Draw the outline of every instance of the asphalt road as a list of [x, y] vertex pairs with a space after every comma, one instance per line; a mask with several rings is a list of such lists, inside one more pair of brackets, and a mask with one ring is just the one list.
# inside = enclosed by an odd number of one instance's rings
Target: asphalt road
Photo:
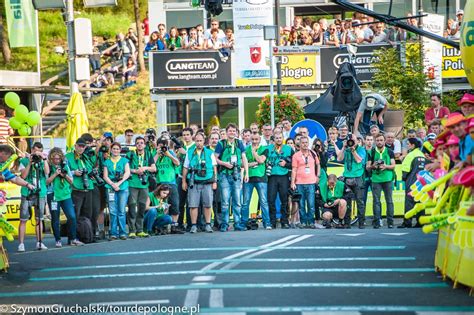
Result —
[[[33, 239], [28, 240], [26, 253], [15, 253], [17, 243], [7, 244], [12, 264], [8, 274], [0, 274], [0, 313], [18, 311], [21, 306], [44, 305], [85, 306], [91, 304], [95, 313], [137, 313], [139, 306], [155, 312], [159, 304], [162, 311], [172, 307], [193, 306], [202, 314], [251, 314], [255, 313], [276, 314], [380, 314], [437, 314], [474, 313], [474, 300], [465, 288], [454, 289], [433, 270], [433, 259], [437, 234], [425, 235], [418, 229], [368, 229], [362, 230], [263, 230], [227, 233], [171, 235], [124, 241], [104, 242], [78, 247], [33, 251]], [[71, 313], [84, 313], [85, 309], [71, 309]], [[53, 239], [47, 238], [45, 244], [53, 246]]]

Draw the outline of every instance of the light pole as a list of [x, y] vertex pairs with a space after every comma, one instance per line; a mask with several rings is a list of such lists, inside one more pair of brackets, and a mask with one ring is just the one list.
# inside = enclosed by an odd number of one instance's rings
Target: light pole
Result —
[[274, 95], [273, 72], [273, 42], [277, 37], [278, 27], [275, 25], [267, 25], [265, 26], [264, 27], [264, 39], [269, 41], [269, 51], [270, 79], [270, 103], [271, 125], [273, 129], [275, 126], [275, 122], [274, 99]]

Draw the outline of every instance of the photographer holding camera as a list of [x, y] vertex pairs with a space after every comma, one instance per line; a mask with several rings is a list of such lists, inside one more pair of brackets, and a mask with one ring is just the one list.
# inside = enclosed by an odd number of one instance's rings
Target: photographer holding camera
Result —
[[290, 186], [289, 172], [291, 169], [291, 162], [293, 154], [294, 153], [291, 147], [283, 143], [283, 134], [281, 133], [274, 136], [274, 143], [267, 147], [268, 151], [266, 174], [268, 178], [267, 197], [269, 208], [270, 221], [273, 229], [275, 229], [277, 221], [276, 214], [276, 206], [277, 192], [281, 202], [280, 212], [281, 214], [281, 227], [285, 229], [289, 229], [288, 214], [288, 193]]
[[191, 225], [190, 233], [197, 233], [197, 227], [198, 209], [202, 201], [204, 210], [205, 224], [205, 230], [208, 234], [213, 232], [210, 222], [211, 218], [211, 209], [213, 202], [213, 192], [217, 187], [217, 162], [212, 150], [204, 147], [205, 137], [203, 133], [197, 133], [195, 137], [195, 148], [188, 150], [183, 167], [182, 189], [188, 192], [188, 205], [190, 209]]
[[148, 151], [145, 151], [145, 139], [140, 136], [135, 139], [135, 144], [136, 150], [127, 152], [127, 158], [129, 161], [131, 175], [129, 181], [128, 218], [129, 238], [142, 237], [146, 237], [149, 235], [143, 231], [143, 223], [148, 195], [148, 179], [151, 173], [156, 173], [156, 168], [154, 158]]
[[111, 157], [105, 161], [103, 173], [104, 173], [104, 179], [107, 184], [108, 193], [110, 224], [110, 236], [109, 240], [114, 240], [119, 237], [123, 240], [127, 240], [126, 227], [126, 215], [125, 208], [127, 204], [129, 192], [128, 187], [128, 179], [130, 175], [129, 159], [120, 156], [121, 145], [116, 142], [111, 145]]
[[20, 161], [20, 167], [21, 177], [23, 179], [34, 187], [22, 187], [21, 190], [20, 215], [20, 223], [18, 231], [19, 241], [18, 252], [25, 252], [24, 243], [24, 239], [26, 231], [26, 223], [31, 217], [32, 206], [35, 210], [36, 228], [36, 234], [37, 240], [36, 249], [47, 249], [47, 248], [42, 241], [43, 218], [46, 204], [46, 193], [47, 195], [46, 179], [50, 172], [48, 163], [45, 163], [46, 158], [43, 153], [43, 146], [40, 142], [35, 142], [32, 147], [29, 158], [22, 158]]
[[367, 162], [367, 169], [372, 171], [371, 175], [374, 210], [374, 228], [377, 229], [381, 227], [381, 203], [380, 199], [382, 190], [383, 190], [387, 206], [387, 222], [388, 228], [393, 228], [394, 205], [392, 200], [393, 188], [393, 182], [395, 178], [395, 157], [393, 151], [386, 147], [385, 138], [384, 134], [378, 134], [375, 139], [376, 147], [371, 150], [370, 157]]
[[76, 215], [71, 196], [72, 190], [71, 186], [73, 181], [71, 171], [60, 148], [54, 147], [49, 153], [48, 158], [51, 172], [51, 176], [47, 179], [46, 184], [48, 185], [52, 184], [54, 194], [54, 200], [50, 203], [51, 219], [52, 228], [56, 243], [56, 247], [62, 247], [60, 231], [60, 209], [62, 209], [67, 219], [68, 233], [68, 245], [78, 246], [85, 245], [77, 239], [76, 232]]
[[182, 231], [177, 228], [177, 224], [179, 212], [179, 194], [176, 179], [176, 170], [175, 168], [180, 166], [180, 162], [171, 148], [170, 150], [168, 136], [162, 136], [157, 141], [157, 153], [154, 158], [156, 169], [156, 181], [159, 186], [165, 184], [169, 186], [170, 193], [168, 197], [168, 201], [170, 205], [169, 210], [169, 214], [172, 218], [171, 234], [182, 234]]
[[388, 102], [384, 97], [377, 93], [372, 93], [364, 97], [361, 102], [358, 109], [354, 122], [354, 133], [359, 134], [359, 128], [362, 135], [369, 133], [370, 127], [372, 125], [377, 125], [380, 130], [384, 131], [384, 115], [388, 108]]
[[322, 216], [324, 221], [323, 225], [327, 228], [331, 228], [331, 222], [334, 218], [338, 218], [336, 228], [344, 228], [344, 219], [346, 214], [347, 208], [347, 202], [344, 198], [345, 190], [345, 186], [344, 182], [337, 179], [336, 175], [330, 174], [327, 178], [327, 182], [320, 185], [320, 190], [323, 203], [323, 211]]
[[148, 128], [145, 133], [145, 137], [144, 137], [146, 145], [145, 147], [145, 151], [152, 155], [150, 156], [154, 156], [157, 154], [156, 139], [156, 133], [155, 129], [151, 128]]
[[[356, 199], [357, 209], [357, 215], [359, 228], [363, 229], [365, 221], [365, 203], [363, 202], [364, 194], [364, 171], [365, 173], [364, 163], [366, 156], [366, 152], [364, 147], [359, 145], [357, 138], [353, 133], [343, 141], [341, 151], [336, 146], [337, 158], [339, 162], [344, 162], [344, 169], [343, 174], [345, 183], [347, 188], [351, 193], [351, 199]], [[349, 214], [352, 208], [352, 204], [351, 200], [348, 200], [349, 205], [348, 206]], [[345, 224], [350, 227], [350, 223], [346, 221]]]
[[262, 146], [260, 136], [257, 132], [251, 135], [251, 145], [246, 148], [245, 153], [248, 161], [249, 173], [249, 183], [244, 183], [243, 192], [242, 217], [242, 225], [246, 226], [249, 219], [249, 208], [254, 187], [257, 190], [260, 206], [262, 213], [262, 219], [264, 228], [268, 230], [272, 229], [269, 216], [267, 197], [267, 180], [265, 163], [268, 152], [267, 146]]
[[191, 220], [189, 209], [187, 205], [187, 191], [182, 190], [182, 166], [184, 163], [186, 155], [188, 150], [195, 147], [195, 144], [193, 140], [194, 136], [194, 132], [192, 128], [187, 127], [182, 130], [182, 144], [177, 148], [175, 144], [175, 152], [180, 162], [180, 166], [176, 167], [177, 183], [179, 198], [179, 209], [178, 224], [179, 230], [185, 230], [184, 223], [184, 219], [186, 216], [187, 228], [188, 232], [191, 227], [189, 224]]
[[[226, 128], [226, 133], [227, 139], [219, 141], [215, 151], [216, 158], [217, 162], [220, 167], [219, 182], [221, 187], [222, 219], [223, 222], [220, 228], [220, 232], [226, 232], [229, 224], [229, 210], [230, 202], [232, 199], [232, 208], [234, 220], [234, 230], [242, 231], [247, 228], [241, 224], [241, 202], [242, 182], [248, 182], [248, 164], [244, 147], [242, 141], [236, 138], [237, 131], [237, 127], [234, 123], [229, 123]], [[242, 175], [242, 167], [244, 172]]]

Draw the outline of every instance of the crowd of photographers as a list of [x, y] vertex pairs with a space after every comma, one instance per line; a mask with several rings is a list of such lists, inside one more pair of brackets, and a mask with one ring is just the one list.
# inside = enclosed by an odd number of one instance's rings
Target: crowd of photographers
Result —
[[[182, 234], [186, 232], [241, 231], [258, 228], [260, 217], [262, 229], [271, 230], [277, 228], [350, 228], [352, 205], [357, 205], [357, 224], [359, 228], [366, 228], [365, 213], [368, 190], [373, 191], [373, 227], [377, 229], [382, 226], [381, 195], [383, 191], [386, 205], [386, 224], [389, 229], [394, 227], [393, 187], [396, 180], [395, 165], [401, 163], [406, 190], [405, 211], [410, 210], [416, 204], [410, 194], [410, 187], [416, 181], [418, 172], [426, 168], [433, 172], [471, 164], [474, 145], [474, 95], [466, 94], [459, 102], [460, 110], [442, 117], [438, 95], [433, 95], [432, 100], [435, 117], [430, 122], [429, 134], [423, 129], [408, 131], [407, 137], [400, 142], [392, 132], [384, 132], [384, 115], [389, 105], [380, 94], [369, 94], [363, 98], [355, 119], [359, 131], [351, 133], [346, 119], [336, 120], [338, 126], [329, 128], [327, 142], [310, 136], [308, 128], [300, 127], [294, 137], [289, 137], [292, 126], [288, 119], [284, 119], [273, 128], [267, 123], [260, 128], [255, 122], [241, 131], [232, 123], [221, 129], [217, 126], [210, 127], [207, 133], [194, 124], [183, 129], [179, 139], [165, 131], [158, 136], [155, 129], [148, 128], [144, 136], [135, 135], [130, 128], [125, 131], [123, 141], [117, 142], [108, 131], [99, 139], [84, 133], [76, 142], [73, 150], [65, 155], [60, 148], [54, 148], [45, 156], [42, 143], [33, 143], [30, 156], [20, 160], [21, 177], [30, 185], [21, 189], [21, 208], [18, 251], [24, 251], [25, 225], [34, 206], [37, 225], [37, 249], [46, 249], [41, 237], [42, 223], [46, 212], [50, 217], [57, 248], [61, 246], [60, 208], [66, 216], [68, 245], [79, 245], [107, 238], [111, 240], [144, 237], [156, 234]], [[254, 189], [258, 196], [258, 218], [251, 216], [249, 211]], [[341, 178], [327, 172], [330, 164], [344, 165]], [[412, 227], [412, 221], [404, 220], [400, 227]]]

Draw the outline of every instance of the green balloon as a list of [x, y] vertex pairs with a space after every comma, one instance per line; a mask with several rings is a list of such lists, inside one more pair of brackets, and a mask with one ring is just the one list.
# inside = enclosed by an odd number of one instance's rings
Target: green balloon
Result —
[[19, 135], [22, 136], [29, 136], [31, 132], [31, 127], [26, 124], [22, 124], [18, 130]]
[[4, 98], [5, 102], [10, 108], [15, 109], [20, 103], [20, 97], [14, 92], [8, 92], [5, 96]]
[[22, 126], [22, 122], [20, 122], [17, 118], [13, 117], [9, 119], [9, 123], [10, 127], [14, 129], [18, 129]]
[[23, 123], [24, 122], [25, 122], [28, 116], [29, 111], [27, 107], [24, 105], [18, 105], [15, 109], [14, 115], [17, 120]]
[[26, 123], [30, 126], [32, 127], [37, 125], [40, 121], [41, 119], [41, 115], [36, 111], [31, 111], [28, 115], [26, 119]]

